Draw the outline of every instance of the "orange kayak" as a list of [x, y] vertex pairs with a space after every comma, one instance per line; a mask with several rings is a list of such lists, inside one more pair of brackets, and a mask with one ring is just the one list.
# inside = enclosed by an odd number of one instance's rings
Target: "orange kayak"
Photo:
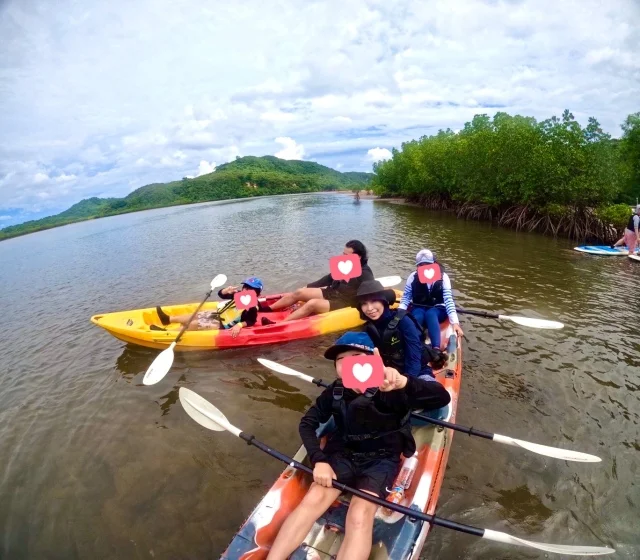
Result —
[[[221, 558], [229, 560], [257, 560], [266, 558], [271, 545], [283, 522], [302, 500], [312, 481], [309, 476], [289, 466], [283, 472], [253, 511], [229, 544]], [[418, 451], [418, 466], [415, 476], [400, 505], [431, 514], [435, 511], [445, 472], [454, 431], [430, 424], [415, 423], [412, 428]], [[370, 560], [417, 560], [429, 531], [430, 524], [416, 520], [410, 521], [404, 516], [395, 512], [387, 516], [379, 508], [374, 522], [373, 545]], [[344, 526], [349, 500], [349, 496], [343, 494], [314, 525], [299, 548], [289, 557], [293, 560], [329, 560], [335, 556], [344, 536]], [[443, 341], [448, 341], [447, 349], [448, 359], [443, 369], [435, 372], [437, 380], [443, 384], [452, 396], [446, 421], [455, 422], [462, 372], [462, 357], [461, 344], [447, 322], [442, 327]], [[296, 461], [309, 465], [305, 449], [302, 445], [294, 457]]]

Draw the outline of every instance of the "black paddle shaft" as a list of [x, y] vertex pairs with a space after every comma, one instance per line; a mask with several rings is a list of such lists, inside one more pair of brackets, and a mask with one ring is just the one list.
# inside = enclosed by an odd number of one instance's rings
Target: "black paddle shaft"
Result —
[[[411, 412], [412, 417], [437, 425], [444, 427], [470, 435], [481, 437], [486, 439], [493, 440], [494, 434], [474, 429], [473, 427], [470, 428], [445, 421], [444, 420], [434, 419], [415, 412]], [[328, 384], [321, 379], [313, 378], [312, 383], [322, 387], [328, 387]]]
[[[434, 525], [438, 525], [444, 527], [476, 536], [480, 537], [484, 537], [484, 529], [462, 524], [442, 518], [413, 509], [398, 505], [367, 493], [350, 487], [336, 481], [332, 480], [333, 487], [342, 491], [350, 493], [360, 498], [405, 515], [410, 519], [418, 519]], [[240, 432], [239, 437], [249, 444], [258, 448], [264, 452], [286, 464], [313, 476], [313, 469], [302, 464], [257, 440], [253, 435]]]
[[[466, 314], [478, 316], [482, 317], [498, 319], [500, 315], [484, 311], [480, 311], [468, 310], [456, 307], [456, 312], [462, 314]], [[416, 304], [412, 303], [411, 305], [415, 307], [425, 308], [428, 309], [433, 308], [433, 306]]]

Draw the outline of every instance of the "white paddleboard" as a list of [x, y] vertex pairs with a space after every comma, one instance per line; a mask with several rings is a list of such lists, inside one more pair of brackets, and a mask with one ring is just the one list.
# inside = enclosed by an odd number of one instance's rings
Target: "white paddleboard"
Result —
[[640, 262], [640, 255], [628, 255], [629, 258], [636, 261]]
[[[574, 250], [590, 254], [596, 255], [619, 256], [628, 256], [628, 249], [625, 247], [620, 247], [612, 248], [609, 246], [581, 246], [573, 248]], [[638, 250], [635, 251], [638, 253]]]

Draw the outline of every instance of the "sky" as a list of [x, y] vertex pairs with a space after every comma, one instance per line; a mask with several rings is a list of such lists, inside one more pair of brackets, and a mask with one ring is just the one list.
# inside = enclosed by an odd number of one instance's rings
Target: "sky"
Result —
[[626, 115], [640, 110], [640, 5], [639, 0], [321, 0], [208, 0], [109, 0], [0, 0], [0, 227], [56, 213], [89, 196], [120, 197], [145, 184], [210, 173], [218, 165], [249, 154], [315, 161], [339, 170], [371, 171], [373, 162], [388, 158], [393, 147], [444, 128], [459, 129], [476, 114], [503, 111], [546, 119], [568, 108], [583, 125], [591, 115], [615, 138]]

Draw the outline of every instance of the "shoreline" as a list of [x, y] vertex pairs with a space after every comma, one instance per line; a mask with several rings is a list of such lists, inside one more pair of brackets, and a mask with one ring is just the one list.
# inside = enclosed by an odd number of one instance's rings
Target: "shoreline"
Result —
[[[194, 202], [164, 205], [147, 208], [127, 210], [122, 211], [103, 216], [90, 216], [85, 218], [81, 218], [65, 223], [42, 227], [34, 230], [17, 233], [13, 235], [2, 237], [2, 232], [0, 229], [0, 242], [24, 236], [79, 223], [124, 215], [128, 214], [185, 206], [191, 206], [199, 204], [206, 204], [220, 202], [237, 202], [253, 200], [261, 198], [268, 198], [288, 196], [294, 196], [320, 194], [351, 194], [351, 191], [343, 191], [336, 190], [332, 191], [312, 191], [300, 193], [292, 193], [254, 196], [224, 199], [217, 199]], [[13, 224], [17, 226], [22, 224]]]

